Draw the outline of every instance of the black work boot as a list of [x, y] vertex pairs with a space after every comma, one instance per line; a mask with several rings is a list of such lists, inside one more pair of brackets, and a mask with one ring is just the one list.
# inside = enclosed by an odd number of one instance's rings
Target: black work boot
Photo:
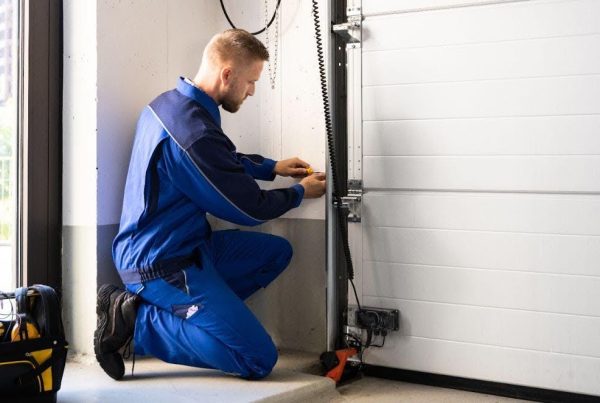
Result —
[[103, 370], [113, 379], [118, 380], [122, 378], [125, 370], [123, 359], [119, 353], [120, 349], [131, 341], [134, 332], [137, 310], [140, 300], [139, 296], [120, 289], [113, 285], [104, 284], [99, 288], [97, 299], [97, 328], [94, 334], [94, 347], [96, 358]]

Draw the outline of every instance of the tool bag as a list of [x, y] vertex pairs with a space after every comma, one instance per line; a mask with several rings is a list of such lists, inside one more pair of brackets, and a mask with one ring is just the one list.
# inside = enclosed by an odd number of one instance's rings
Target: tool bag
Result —
[[[57, 392], [60, 388], [65, 365], [68, 345], [65, 338], [58, 298], [53, 288], [43, 285], [34, 285], [29, 287], [18, 288], [14, 293], [0, 293], [3, 306], [0, 322], [0, 401], [21, 402], [56, 402]], [[13, 297], [16, 302], [16, 312], [11, 302]], [[7, 315], [7, 303], [11, 309]]]

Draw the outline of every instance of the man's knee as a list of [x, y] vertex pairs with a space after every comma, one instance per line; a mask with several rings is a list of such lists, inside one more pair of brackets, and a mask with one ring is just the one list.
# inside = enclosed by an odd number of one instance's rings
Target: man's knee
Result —
[[268, 259], [260, 272], [257, 280], [262, 287], [265, 287], [269, 284], [276, 278], [286, 269], [290, 262], [293, 254], [292, 246], [287, 240], [281, 237], [272, 235], [270, 239], [269, 252], [266, 256], [268, 256]]
[[278, 353], [276, 348], [272, 341], [268, 342], [256, 349], [257, 354], [247, 358], [246, 361], [249, 373], [244, 377], [251, 380], [261, 379], [269, 375], [272, 371], [278, 359]]
[[293, 249], [289, 241], [282, 237], [277, 236], [273, 236], [274, 250], [276, 253], [275, 264], [283, 270], [287, 267], [293, 255]]

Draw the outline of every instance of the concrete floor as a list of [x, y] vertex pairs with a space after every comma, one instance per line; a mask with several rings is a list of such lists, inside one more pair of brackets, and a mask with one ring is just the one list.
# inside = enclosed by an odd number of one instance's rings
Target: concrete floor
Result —
[[203, 402], [291, 402], [314, 401], [318, 403], [331, 401], [338, 396], [332, 380], [301, 372], [306, 366], [303, 360], [284, 358], [269, 377], [260, 381], [247, 381], [212, 370], [206, 370], [164, 363], [152, 358], [136, 359], [135, 376], [131, 377], [131, 362], [126, 362], [126, 374], [122, 381], [115, 381], [108, 377], [96, 363], [88, 357], [77, 357], [67, 363], [61, 389], [58, 394], [58, 403], [89, 403], [136, 402], [151, 403], [176, 402], [180, 403]]
[[463, 391], [401, 382], [369, 377], [366, 377], [353, 383], [336, 388], [341, 397], [331, 401], [335, 403], [349, 402], [362, 403], [394, 403], [399, 402], [422, 403], [505, 403], [525, 402], [521, 400]]
[[126, 376], [120, 383], [107, 377], [91, 357], [76, 357], [68, 361], [58, 399], [59, 403], [88, 403], [135, 402], [154, 403], [170, 401], [184, 402], [316, 402], [370, 402], [414, 402], [441, 403], [498, 402], [506, 403], [520, 401], [500, 397], [367, 377], [337, 388], [330, 379], [315, 375], [319, 370], [315, 355], [295, 352], [283, 352], [273, 374], [261, 381], [246, 381], [214, 371], [162, 363], [155, 359], [137, 359], [135, 367], [135, 376], [131, 377], [131, 362], [126, 363]]

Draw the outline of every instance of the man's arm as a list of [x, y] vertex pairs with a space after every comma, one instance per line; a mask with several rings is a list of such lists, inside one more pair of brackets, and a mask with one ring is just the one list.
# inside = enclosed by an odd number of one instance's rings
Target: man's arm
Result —
[[245, 154], [236, 152], [237, 157], [244, 167], [246, 172], [255, 179], [273, 181], [276, 175], [275, 169], [276, 161], [257, 154]]
[[246, 225], [256, 225], [280, 216], [292, 208], [299, 206], [304, 196], [304, 188], [300, 183], [285, 189], [262, 190], [251, 175], [246, 172], [246, 168], [229, 148], [225, 139], [217, 135], [207, 135], [194, 142], [187, 149], [183, 149], [173, 141], [167, 141], [165, 152], [168, 173], [174, 185], [202, 209], [218, 217], [237, 224]]
[[245, 154], [236, 152], [237, 157], [244, 166], [246, 172], [256, 179], [272, 181], [278, 175], [288, 177], [302, 178], [311, 173], [309, 164], [299, 158], [295, 157], [283, 160], [277, 161], [255, 154]]

